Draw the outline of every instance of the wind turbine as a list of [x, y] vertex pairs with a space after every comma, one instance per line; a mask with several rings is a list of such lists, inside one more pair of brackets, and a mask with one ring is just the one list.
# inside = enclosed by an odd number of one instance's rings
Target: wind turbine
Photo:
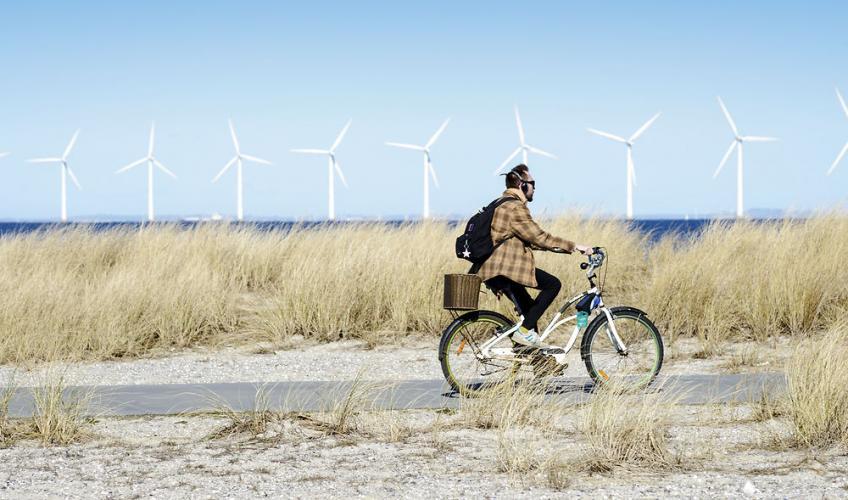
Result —
[[424, 146], [391, 142], [386, 142], [387, 145], [395, 147], [420, 151], [424, 153], [423, 190], [424, 194], [423, 209], [423, 218], [426, 219], [430, 217], [429, 180], [431, 176], [436, 187], [439, 188], [438, 180], [435, 171], [432, 166], [431, 162], [430, 149], [448, 125], [450, 121], [449, 117], [443, 123], [436, 132], [435, 132]]
[[586, 129], [592, 133], [626, 145], [627, 154], [626, 155], [626, 173], [627, 177], [626, 184], [626, 216], [628, 220], [633, 220], [633, 195], [632, 190], [634, 185], [636, 185], [636, 178], [632, 155], [632, 148], [633, 144], [659, 117], [661, 113], [657, 113], [640, 127], [638, 130], [627, 139], [605, 132], [590, 128]]
[[147, 156], [136, 161], [116, 171], [116, 174], [120, 174], [146, 162], [148, 166], [148, 221], [154, 221], [153, 183], [154, 166], [158, 167], [162, 171], [175, 179], [177, 178], [175, 174], [168, 169], [154, 157], [154, 147], [155, 123], [152, 122], [149, 139], [149, 144]]
[[67, 222], [67, 184], [66, 177], [69, 176], [78, 189], [82, 190], [81, 186], [73, 172], [68, 165], [68, 157], [74, 146], [80, 132], [79, 128], [72, 137], [61, 157], [41, 158], [27, 160], [31, 163], [59, 163], [61, 166], [61, 222]]
[[743, 191], [743, 146], [744, 142], [771, 142], [779, 140], [773, 137], [753, 136], [741, 136], [729, 112], [719, 96], [718, 101], [723, 113], [727, 120], [734, 135], [733, 141], [721, 161], [712, 178], [716, 178], [729, 158], [735, 147], [737, 150], [737, 204], [736, 217], [740, 218], [744, 217]]
[[239, 144], [232, 120], [228, 120], [229, 127], [236, 154], [222, 169], [212, 180], [213, 183], [217, 182], [228, 169], [234, 164], [236, 164], [237, 182], [237, 220], [242, 221], [244, 216], [243, 203], [243, 161], [246, 160], [266, 165], [272, 165], [272, 163], [263, 159], [242, 153]]
[[349, 187], [336, 159], [335, 152], [350, 127], [352, 120], [349, 120], [343, 128], [332, 145], [329, 150], [313, 149], [292, 149], [290, 152], [319, 155], [328, 155], [328, 220], [335, 220], [334, 187], [334, 180], [335, 176], [334, 172], [337, 173], [345, 188]]
[[524, 129], [522, 124], [517, 106], [515, 106], [514, 110], [519, 137], [519, 145], [501, 165], [495, 170], [494, 175], [497, 175], [521, 152], [524, 165], [528, 164], [528, 152], [530, 152], [556, 160], [556, 156], [530, 145], [526, 143]]
[[[836, 159], [831, 166], [827, 172], [828, 177], [833, 171], [848, 151], [848, 142], [846, 142]], [[848, 107], [837, 87], [836, 92], [837, 96], [843, 110], [848, 118]]]

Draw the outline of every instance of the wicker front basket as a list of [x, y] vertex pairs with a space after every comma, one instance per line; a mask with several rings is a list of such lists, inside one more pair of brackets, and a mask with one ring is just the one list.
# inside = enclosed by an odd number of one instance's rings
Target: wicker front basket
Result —
[[479, 297], [481, 281], [477, 275], [469, 274], [449, 274], [444, 276], [444, 308], [450, 310], [474, 310], [478, 308]]

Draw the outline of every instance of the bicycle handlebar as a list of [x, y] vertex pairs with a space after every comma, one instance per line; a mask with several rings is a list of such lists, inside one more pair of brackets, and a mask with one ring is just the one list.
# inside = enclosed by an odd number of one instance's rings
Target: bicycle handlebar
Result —
[[602, 247], [594, 247], [591, 255], [587, 256], [588, 262], [584, 262], [579, 265], [582, 270], [588, 270], [587, 277], [591, 279], [594, 275], [594, 270], [602, 266], [603, 263], [606, 258], [606, 253]]

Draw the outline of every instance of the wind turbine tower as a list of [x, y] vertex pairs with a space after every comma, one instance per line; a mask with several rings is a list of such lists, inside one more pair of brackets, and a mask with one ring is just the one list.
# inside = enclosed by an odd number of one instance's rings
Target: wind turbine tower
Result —
[[243, 162], [246, 160], [266, 165], [273, 165], [269, 161], [253, 156], [242, 153], [240, 147], [236, 133], [231, 119], [229, 121], [229, 127], [236, 154], [222, 169], [212, 180], [213, 184], [234, 164], [236, 165], [237, 181], [237, 219], [242, 222], [244, 217], [243, 198]]
[[443, 123], [423, 146], [402, 143], [390, 142], [386, 142], [387, 145], [395, 147], [420, 151], [424, 153], [423, 188], [424, 197], [422, 217], [426, 219], [430, 218], [429, 179], [431, 176], [434, 184], [438, 189], [439, 185], [435, 171], [432, 166], [431, 160], [430, 149], [448, 125], [450, 121], [448, 117]]
[[328, 159], [328, 220], [335, 220], [335, 194], [334, 183], [335, 175], [337, 173], [346, 189], [348, 186], [346, 180], [336, 158], [336, 150], [350, 127], [352, 120], [349, 120], [343, 128], [332, 145], [328, 150], [316, 149], [292, 149], [291, 152], [318, 155], [327, 155]]
[[69, 176], [78, 189], [82, 190], [81, 186], [73, 172], [70, 168], [68, 162], [68, 158], [77, 140], [80, 130], [77, 130], [72, 137], [61, 157], [40, 158], [28, 160], [31, 163], [59, 163], [61, 168], [61, 221], [67, 223], [67, 182], [66, 178]]
[[147, 156], [129, 164], [116, 171], [116, 174], [120, 174], [146, 162], [148, 169], [148, 191], [147, 195], [148, 207], [148, 221], [154, 221], [154, 208], [153, 185], [154, 166], [173, 178], [176, 179], [176, 175], [168, 169], [160, 162], [155, 158], [154, 153], [155, 124], [152, 123], [149, 138], [149, 144]]
[[773, 137], [755, 136], [744, 136], [740, 134], [738, 129], [729, 112], [719, 96], [718, 101], [722, 111], [726, 118], [734, 135], [734, 138], [714, 174], [713, 179], [717, 177], [732, 153], [736, 148], [737, 152], [737, 197], [736, 218], [744, 218], [743, 179], [743, 146], [745, 142], [771, 142], [779, 140]]
[[528, 166], [528, 153], [532, 153], [554, 159], [556, 159], [556, 156], [552, 154], [530, 145], [526, 142], [524, 129], [517, 106], [514, 106], [514, 111], [519, 137], [519, 145], [494, 172], [494, 176], [500, 174], [507, 165], [520, 153], [522, 154], [523, 163]]
[[633, 220], [633, 186], [636, 185], [636, 178], [632, 155], [632, 148], [634, 143], [659, 117], [661, 113], [657, 113], [640, 127], [638, 130], [627, 139], [621, 137], [610, 133], [590, 128], [586, 130], [592, 133], [626, 145], [626, 216], [628, 220]]

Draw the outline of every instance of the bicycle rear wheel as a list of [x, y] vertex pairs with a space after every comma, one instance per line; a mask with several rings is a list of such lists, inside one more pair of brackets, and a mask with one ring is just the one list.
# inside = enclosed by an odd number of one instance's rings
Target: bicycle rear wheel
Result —
[[480, 346], [495, 336], [497, 332], [513, 325], [505, 316], [492, 311], [472, 311], [461, 316], [451, 323], [442, 334], [439, 351], [439, 358], [444, 376], [453, 389], [465, 396], [470, 396], [503, 383], [508, 380], [513, 380], [520, 366], [518, 362], [505, 360], [483, 359], [480, 355]]
[[597, 384], [613, 383], [624, 388], [635, 388], [647, 386], [654, 380], [662, 366], [664, 352], [662, 339], [660, 333], [644, 312], [634, 308], [624, 307], [615, 307], [610, 309], [616, 331], [626, 347], [626, 352], [619, 352], [613, 342], [608, 319], [605, 314], [601, 314], [588, 326], [581, 343], [581, 354], [589, 374]]

